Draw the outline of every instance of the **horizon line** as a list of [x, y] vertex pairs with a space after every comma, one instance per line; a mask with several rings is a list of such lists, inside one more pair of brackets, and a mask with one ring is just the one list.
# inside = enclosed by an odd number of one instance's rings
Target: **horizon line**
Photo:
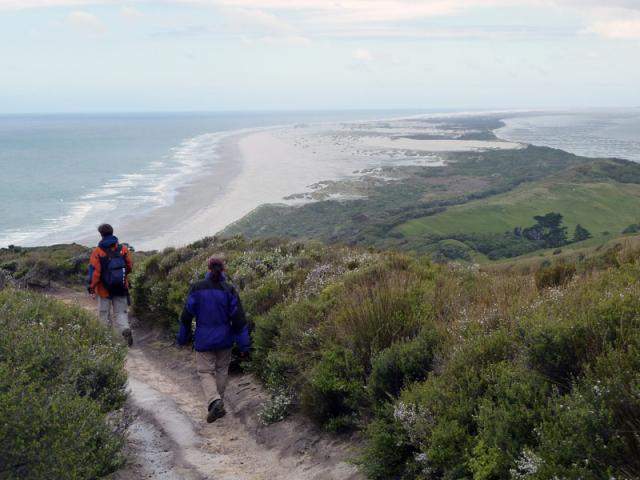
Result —
[[140, 115], [163, 114], [254, 114], [277, 113], [324, 113], [347, 112], [396, 112], [400, 111], [433, 113], [468, 112], [480, 113], [487, 112], [524, 112], [529, 111], [533, 112], [562, 111], [566, 110], [577, 111], [604, 110], [631, 110], [640, 109], [640, 105], [626, 106], [615, 106], [564, 106], [542, 107], [455, 107], [448, 108], [420, 107], [408, 107], [354, 108], [347, 107], [329, 108], [259, 109], [208, 109], [204, 110], [192, 109], [176, 110], [172, 109], [162, 110], [89, 110], [67, 111], [28, 111], [0, 112], [0, 117], [17, 116], [95, 115]]

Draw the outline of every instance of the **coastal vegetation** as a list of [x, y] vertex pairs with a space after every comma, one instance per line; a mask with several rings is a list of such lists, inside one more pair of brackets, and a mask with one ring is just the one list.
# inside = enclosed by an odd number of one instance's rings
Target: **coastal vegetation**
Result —
[[[102, 477], [117, 470], [124, 461], [120, 453], [124, 441], [114, 416], [125, 400], [124, 350], [112, 337], [112, 333], [91, 315], [80, 308], [68, 306], [40, 294], [5, 286], [0, 292], [0, 419], [0, 479], [32, 479], [55, 478], [86, 479]], [[75, 247], [70, 247], [66, 252], [75, 254]]]
[[58, 284], [67, 286], [78, 285], [85, 281], [87, 266], [91, 250], [87, 247], [76, 244], [62, 244], [45, 247], [28, 247], [10, 246], [6, 248], [0, 248], [0, 270], [4, 275], [9, 276], [16, 282], [32, 288], [43, 288]]
[[[554, 212], [561, 215], [568, 234], [579, 232], [569, 238], [573, 246], [602, 244], [624, 233], [633, 233], [640, 204], [640, 164], [619, 159], [592, 159], [545, 147], [526, 146], [520, 149], [438, 154], [445, 164], [441, 166], [406, 165], [382, 167], [361, 172], [355, 177], [316, 185], [311, 195], [313, 201], [299, 205], [272, 204], [262, 206], [224, 230], [225, 235], [241, 234], [252, 238], [280, 236], [302, 239], [317, 239], [327, 242], [430, 254], [434, 259], [484, 262], [516, 257], [551, 248], [548, 243], [518, 237], [514, 232], [531, 226], [532, 218]], [[480, 123], [476, 126], [471, 118], [458, 123], [450, 120], [441, 127], [448, 132], [447, 138], [458, 138], [473, 127], [475, 134], [494, 135]], [[413, 152], [418, 159], [430, 153]]]
[[226, 256], [231, 278], [239, 286], [253, 331], [254, 351], [249, 367], [272, 393], [261, 414], [265, 422], [281, 420], [290, 411], [301, 410], [323, 428], [333, 432], [362, 431], [366, 443], [358, 464], [370, 479], [521, 478], [636, 478], [640, 473], [638, 378], [640, 343], [640, 251], [623, 245], [591, 250], [590, 254], [529, 268], [479, 270], [461, 265], [432, 263], [425, 256], [324, 245], [314, 242], [209, 238], [179, 250], [169, 249], [145, 260], [134, 279], [135, 310], [147, 320], [173, 330], [189, 282], [203, 274], [206, 257], [213, 254]]

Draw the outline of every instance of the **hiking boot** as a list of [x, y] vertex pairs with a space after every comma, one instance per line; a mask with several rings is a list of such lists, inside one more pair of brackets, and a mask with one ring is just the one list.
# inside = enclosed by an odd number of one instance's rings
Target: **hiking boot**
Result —
[[133, 344], [133, 339], [132, 332], [130, 328], [127, 328], [122, 331], [122, 335], [124, 338], [128, 346], [131, 347]]
[[211, 423], [222, 417], [226, 414], [223, 403], [221, 399], [217, 399], [212, 402], [208, 408], [207, 423]]

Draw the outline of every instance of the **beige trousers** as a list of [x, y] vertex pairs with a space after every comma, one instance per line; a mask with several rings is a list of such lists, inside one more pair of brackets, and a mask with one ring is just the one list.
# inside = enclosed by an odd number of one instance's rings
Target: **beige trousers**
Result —
[[195, 352], [196, 362], [196, 368], [204, 393], [208, 406], [214, 401], [219, 399], [224, 400], [224, 395], [228, 380], [228, 372], [231, 359], [231, 349], [214, 351]]
[[128, 316], [128, 304], [126, 296], [116, 296], [112, 298], [103, 298], [98, 296], [99, 319], [111, 328], [116, 328], [120, 332], [129, 327]]

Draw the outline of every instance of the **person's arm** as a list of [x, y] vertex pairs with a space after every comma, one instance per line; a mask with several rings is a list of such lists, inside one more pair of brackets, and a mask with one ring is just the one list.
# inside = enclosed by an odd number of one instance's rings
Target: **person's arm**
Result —
[[229, 311], [228, 313], [231, 325], [232, 333], [236, 335], [239, 335], [247, 324], [246, 317], [239, 295], [234, 287], [232, 287], [228, 293], [229, 297]]
[[192, 323], [196, 313], [196, 301], [194, 292], [190, 289], [187, 299], [180, 317], [180, 326], [177, 338], [177, 343], [180, 345], [186, 345], [191, 340], [192, 332]]
[[125, 260], [126, 268], [126, 274], [130, 274], [132, 272], [133, 268], [133, 263], [132, 254], [130, 250], [128, 249], [126, 245], [122, 245], [122, 253]]
[[97, 285], [100, 281], [101, 273], [101, 265], [97, 247], [92, 252], [89, 263], [88, 276], [88, 291], [93, 294]]
[[235, 341], [241, 353], [241, 354], [245, 354], [249, 352], [251, 347], [251, 340], [248, 325], [245, 325], [240, 334], [236, 336]]

